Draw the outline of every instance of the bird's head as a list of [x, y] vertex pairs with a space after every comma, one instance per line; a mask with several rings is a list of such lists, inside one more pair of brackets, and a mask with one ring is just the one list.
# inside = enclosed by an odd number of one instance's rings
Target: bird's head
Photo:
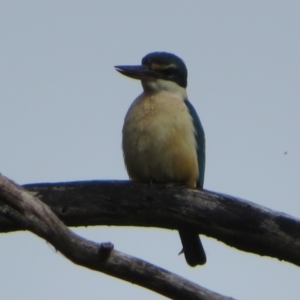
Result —
[[132, 78], [141, 80], [143, 86], [145, 91], [154, 92], [162, 90], [167, 90], [174, 91], [180, 89], [186, 89], [187, 85], [187, 69], [182, 59], [175, 55], [170, 53], [164, 52], [155, 52], [148, 54], [142, 59], [142, 65], [126, 66], [115, 66], [115, 69], [122, 74]]

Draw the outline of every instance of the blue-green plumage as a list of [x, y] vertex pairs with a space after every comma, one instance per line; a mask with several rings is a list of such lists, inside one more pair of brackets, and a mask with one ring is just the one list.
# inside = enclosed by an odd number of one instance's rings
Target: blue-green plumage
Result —
[[[176, 55], [164, 52], [156, 52], [146, 55], [142, 60], [142, 65], [134, 66], [116, 66], [117, 71], [132, 78], [141, 80], [144, 92], [134, 100], [127, 113], [124, 121], [122, 146], [126, 168], [131, 179], [143, 182], [169, 183], [176, 182], [191, 188], [203, 188], [205, 165], [205, 136], [200, 120], [193, 106], [187, 99], [186, 89], [187, 85], [187, 70], [183, 61]], [[187, 227], [180, 227], [179, 232], [183, 247], [183, 251], [187, 262], [190, 266], [203, 265], [206, 261], [206, 256], [197, 231]]]
[[[187, 260], [188, 264], [192, 266], [205, 264], [206, 260], [206, 255], [203, 246], [199, 237], [198, 233], [188, 228], [184, 228], [179, 230], [179, 234], [182, 242], [183, 247], [183, 251]], [[197, 113], [195, 109], [191, 103], [186, 99], [184, 101], [192, 118], [194, 127], [194, 131], [196, 142], [196, 148], [199, 174], [197, 180], [197, 187], [201, 189], [203, 188], [204, 181], [205, 165], [205, 136], [203, 128], [201, 122]]]
[[203, 128], [201, 122], [197, 113], [195, 109], [191, 103], [190, 103], [186, 98], [185, 103], [187, 105], [188, 109], [193, 121], [193, 123], [195, 130], [195, 136], [197, 148], [197, 156], [198, 162], [199, 176], [197, 182], [197, 187], [202, 189], [204, 184], [205, 164], [205, 136]]

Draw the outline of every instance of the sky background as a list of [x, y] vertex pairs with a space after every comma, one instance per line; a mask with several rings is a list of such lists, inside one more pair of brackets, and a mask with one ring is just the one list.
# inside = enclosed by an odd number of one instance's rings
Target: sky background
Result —
[[[143, 56], [152, 51], [166, 51], [174, 53], [183, 58], [189, 71], [188, 94], [202, 121], [207, 139], [206, 189], [242, 198], [300, 218], [299, 191], [300, 167], [300, 1], [174, 1], [1, 1], [0, 5], [0, 172], [20, 184], [99, 179], [123, 180], [128, 178], [123, 162], [121, 147], [121, 131], [124, 117], [131, 102], [142, 90], [139, 82], [122, 76], [114, 70], [113, 65], [139, 64]], [[209, 260], [204, 267], [189, 268], [182, 256], [177, 255], [182, 248], [177, 231], [159, 229], [98, 226], [74, 229], [80, 235], [97, 242], [112, 241], [116, 249], [146, 260], [216, 292], [243, 300], [288, 299], [300, 299], [300, 269], [292, 264], [236, 250], [208, 237], [201, 237]], [[23, 299], [63, 300], [68, 299], [166, 299], [160, 295], [123, 281], [72, 264], [43, 240], [28, 232], [0, 234], [0, 282], [1, 298], [8, 300]]]

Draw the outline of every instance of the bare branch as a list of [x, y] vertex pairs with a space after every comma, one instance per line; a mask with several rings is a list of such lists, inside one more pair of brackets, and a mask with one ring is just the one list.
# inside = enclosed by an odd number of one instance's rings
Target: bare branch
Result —
[[[233, 197], [207, 191], [202, 191], [175, 186], [155, 185], [150, 185], [127, 181], [91, 181], [89, 182], [50, 183], [25, 185], [26, 189], [34, 193], [37, 197], [50, 206], [55, 213], [69, 226], [108, 225], [144, 226], [177, 229], [181, 227], [191, 227], [201, 233], [215, 238], [229, 245], [241, 250], [284, 260], [300, 266], [300, 220], [253, 203]], [[23, 229], [0, 217], [0, 232]]]
[[26, 228], [49, 242], [59, 251], [76, 264], [111, 275], [147, 288], [170, 298], [177, 299], [227, 300], [232, 299], [210, 291], [183, 278], [151, 264], [113, 249], [113, 245], [109, 243], [98, 244], [87, 240], [80, 237], [67, 228], [57, 217], [48, 206], [17, 185], [0, 174], [0, 201], [3, 202], [0, 209], [0, 213], [20, 224], [24, 228]]

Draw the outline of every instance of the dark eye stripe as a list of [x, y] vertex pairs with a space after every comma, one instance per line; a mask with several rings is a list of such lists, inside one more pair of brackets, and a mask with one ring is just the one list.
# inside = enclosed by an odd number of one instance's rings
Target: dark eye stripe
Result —
[[159, 71], [162, 75], [169, 77], [175, 76], [173, 75], [176, 73], [176, 69], [172, 67], [164, 69], [163, 69]]

